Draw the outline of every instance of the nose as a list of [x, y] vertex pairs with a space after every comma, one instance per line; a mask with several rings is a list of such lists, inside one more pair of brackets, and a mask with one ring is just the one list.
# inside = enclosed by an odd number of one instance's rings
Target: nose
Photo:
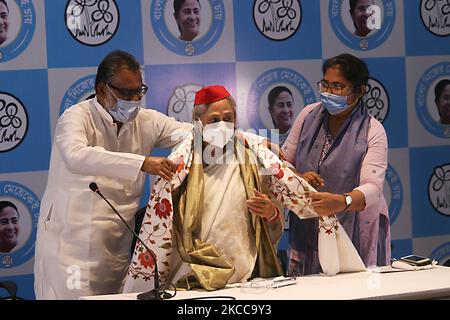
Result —
[[189, 14], [188, 18], [192, 20], [196, 19], [196, 15], [192, 10]]
[[287, 105], [285, 104], [284, 104], [281, 109], [282, 112], [284, 113], [288, 113], [289, 111], [289, 109]]
[[5, 228], [9, 231], [14, 231], [15, 227], [13, 223], [11, 222], [7, 222]]

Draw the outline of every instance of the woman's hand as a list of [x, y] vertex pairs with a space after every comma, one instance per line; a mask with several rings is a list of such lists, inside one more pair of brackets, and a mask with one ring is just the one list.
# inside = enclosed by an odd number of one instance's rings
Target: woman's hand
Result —
[[247, 200], [247, 204], [248, 208], [251, 213], [262, 217], [267, 220], [273, 220], [277, 212], [276, 207], [268, 196], [254, 189], [255, 196]]
[[319, 189], [323, 187], [324, 185], [324, 181], [320, 176], [319, 174], [311, 171], [310, 171], [301, 175], [308, 183], [316, 189]]
[[328, 216], [340, 212], [345, 209], [346, 205], [344, 196], [341, 194], [336, 194], [325, 192], [314, 192], [309, 194], [312, 201], [312, 205], [317, 213], [322, 216]]

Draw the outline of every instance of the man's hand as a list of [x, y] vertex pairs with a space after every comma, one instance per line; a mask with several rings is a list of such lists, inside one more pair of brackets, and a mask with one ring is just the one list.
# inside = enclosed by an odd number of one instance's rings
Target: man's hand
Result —
[[312, 201], [312, 205], [317, 213], [322, 216], [328, 216], [336, 213], [342, 211], [346, 207], [345, 200], [342, 194], [336, 194], [325, 192], [314, 192], [309, 194]]
[[144, 162], [141, 168], [141, 170], [147, 173], [160, 176], [165, 180], [170, 181], [174, 172], [176, 171], [177, 165], [170, 160], [166, 158], [162, 157], [146, 157]]
[[310, 171], [301, 175], [308, 183], [316, 189], [319, 189], [323, 187], [324, 185], [324, 181], [320, 176], [320, 175], [314, 172]]
[[260, 216], [267, 220], [272, 220], [277, 212], [275, 206], [271, 200], [267, 195], [260, 192], [254, 189], [255, 196], [247, 200], [247, 204], [249, 211], [253, 214]]

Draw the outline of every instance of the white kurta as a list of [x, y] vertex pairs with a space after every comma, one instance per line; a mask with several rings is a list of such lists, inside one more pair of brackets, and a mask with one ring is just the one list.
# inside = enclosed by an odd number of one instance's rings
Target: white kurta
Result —
[[239, 164], [233, 154], [234, 159], [234, 164], [218, 165], [213, 165], [204, 169], [204, 212], [202, 222], [202, 226], [201, 237], [202, 241], [215, 244], [222, 256], [234, 266], [235, 272], [227, 283], [233, 283], [247, 280], [251, 276], [257, 257], [255, 237], [249, 212], [246, 203], [246, 192], [240, 174]]
[[112, 294], [121, 292], [124, 278], [129, 264], [132, 235], [108, 205], [96, 194], [89, 189], [89, 183], [96, 182], [103, 194], [116, 208], [130, 225], [134, 227], [134, 216], [138, 208], [140, 197], [144, 187], [145, 175], [140, 169], [145, 158], [154, 147], [162, 148], [173, 147], [179, 139], [173, 139], [171, 134], [180, 129], [190, 129], [192, 125], [180, 123], [158, 112], [148, 109], [141, 109], [136, 119], [123, 125], [117, 135], [117, 127], [112, 118], [94, 98], [68, 108], [59, 119], [55, 134], [50, 163], [47, 187], [42, 199], [35, 250], [35, 291], [37, 299], [75, 299], [84, 295]]

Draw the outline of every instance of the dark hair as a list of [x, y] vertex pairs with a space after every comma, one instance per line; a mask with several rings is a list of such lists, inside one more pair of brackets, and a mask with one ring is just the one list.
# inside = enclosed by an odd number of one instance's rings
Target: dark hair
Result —
[[293, 96], [292, 93], [287, 87], [283, 86], [276, 86], [269, 92], [268, 97], [269, 110], [272, 110], [276, 99], [282, 92], [287, 92], [292, 96]]
[[[174, 16], [177, 17], [182, 6], [186, 0], [174, 0], [173, 2]], [[200, 4], [199, 0], [196, 1], [199, 3], [199, 6]]]
[[136, 58], [130, 54], [124, 51], [119, 50], [115, 50], [107, 55], [102, 61], [99, 66], [97, 71], [95, 83], [95, 88], [97, 89], [98, 84], [108, 82], [116, 73], [119, 69], [124, 68], [132, 71], [136, 71], [140, 70], [140, 65]]
[[[5, 208], [10, 207], [11, 207], [15, 209], [19, 218], [20, 218], [20, 216], [17, 208], [12, 202], [8, 201], [0, 201], [0, 214]], [[3, 1], [1, 0], [0, 0], [1, 3]]]
[[0, 0], [0, 2], [4, 4], [6, 7], [8, 11], [9, 14], [9, 8], [6, 2], [6, 0]]
[[357, 3], [361, 0], [349, 0], [350, 12], [353, 12], [356, 7]]
[[346, 80], [352, 83], [353, 88], [353, 92], [356, 92], [361, 86], [365, 86], [368, 82], [369, 78], [369, 72], [366, 63], [362, 60], [350, 54], [341, 54], [337, 56], [329, 59], [324, 63], [322, 67], [322, 71], [324, 75], [328, 69], [333, 67], [338, 66]]
[[450, 79], [442, 79], [444, 80], [440, 80], [436, 85], [434, 89], [435, 97], [435, 102], [437, 103], [443, 91], [447, 85], [450, 85]]

